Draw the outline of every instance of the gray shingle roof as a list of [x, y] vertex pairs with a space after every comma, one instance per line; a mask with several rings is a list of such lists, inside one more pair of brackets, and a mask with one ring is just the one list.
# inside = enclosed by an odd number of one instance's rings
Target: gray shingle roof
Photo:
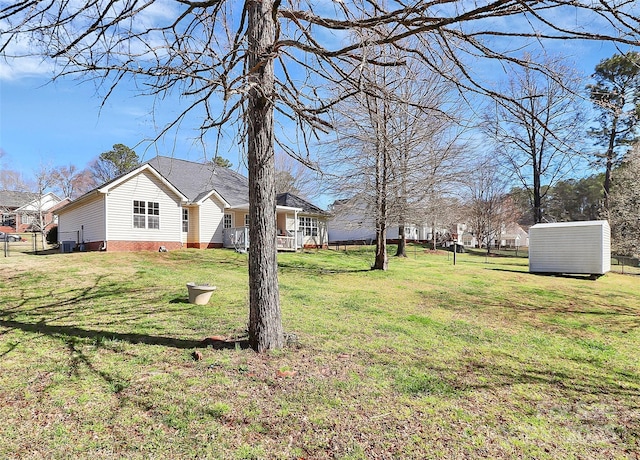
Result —
[[276, 196], [277, 205], [282, 206], [294, 207], [303, 209], [303, 212], [315, 214], [327, 214], [325, 211], [297, 196], [290, 193], [281, 193]]
[[29, 203], [34, 200], [37, 199], [38, 195], [34, 193], [28, 192], [14, 191], [0, 190], [0, 207], [5, 208], [18, 208], [24, 205]]
[[232, 206], [236, 206], [248, 203], [248, 180], [240, 174], [228, 168], [193, 162], [170, 157], [158, 156], [146, 162], [151, 166], [191, 201], [196, 202], [214, 190], [228, 203]]

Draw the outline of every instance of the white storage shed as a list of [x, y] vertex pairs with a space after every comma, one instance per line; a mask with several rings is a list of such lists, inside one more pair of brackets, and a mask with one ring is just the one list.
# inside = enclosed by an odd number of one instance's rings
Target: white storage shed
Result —
[[608, 222], [604, 220], [594, 221], [568, 222], [536, 224], [529, 229], [529, 271], [533, 273], [553, 273], [602, 275], [610, 270], [611, 261], [610, 242], [610, 228]]

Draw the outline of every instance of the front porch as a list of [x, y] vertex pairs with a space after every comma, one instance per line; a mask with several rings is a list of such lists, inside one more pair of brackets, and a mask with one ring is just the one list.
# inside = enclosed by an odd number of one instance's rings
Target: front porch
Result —
[[[247, 227], [223, 228], [223, 247], [235, 249], [236, 251], [245, 252], [249, 249], [249, 232]], [[302, 247], [302, 234], [295, 231], [293, 236], [287, 235], [278, 235], [276, 238], [276, 248], [280, 251], [296, 251]]]

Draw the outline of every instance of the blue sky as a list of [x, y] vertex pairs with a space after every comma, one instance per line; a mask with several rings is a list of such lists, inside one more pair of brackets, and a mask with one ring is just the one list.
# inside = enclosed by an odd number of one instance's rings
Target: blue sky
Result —
[[[180, 101], [176, 99], [157, 100], [153, 114], [154, 100], [149, 97], [140, 97], [129, 87], [123, 86], [101, 107], [103, 90], [96, 90], [93, 83], [82, 83], [69, 79], [50, 82], [48, 78], [51, 70], [46, 64], [31, 60], [17, 62], [18, 66], [10, 67], [4, 62], [0, 63], [0, 148], [5, 152], [0, 161], [4, 168], [17, 170], [29, 178], [41, 165], [58, 166], [73, 164], [81, 169], [85, 167], [102, 152], [110, 150], [114, 144], [121, 143], [134, 148], [143, 161], [149, 159], [158, 153], [196, 161], [205, 159], [201, 146], [193, 139], [198, 135], [189, 128], [197, 126], [195, 121], [183, 123], [182, 128], [153, 146], [144, 141], [156, 136], [160, 128], [176, 114]], [[595, 65], [602, 59], [611, 56], [616, 50], [612, 45], [596, 42], [562, 41], [551, 51], [561, 53], [575, 61], [578, 68], [586, 74], [592, 73]], [[237, 166], [243, 162], [239, 156], [239, 146], [226, 141], [218, 153]], [[208, 158], [214, 153], [211, 147], [207, 153]], [[502, 79], [504, 75], [496, 74], [494, 79]], [[484, 75], [485, 79], [492, 79], [494, 75]]]
[[[102, 152], [110, 150], [115, 143], [122, 143], [134, 149], [143, 160], [150, 159], [158, 153], [199, 161], [203, 159], [203, 151], [191, 141], [196, 135], [187, 128], [182, 128], [180, 139], [167, 138], [156, 146], [144, 141], [157, 135], [158, 127], [175, 112], [175, 101], [165, 101], [155, 115], [151, 116], [152, 98], [137, 96], [123, 88], [115, 94], [102, 106], [102, 98], [92, 84], [69, 80], [49, 81], [45, 76], [23, 76], [18, 79], [0, 80], [0, 147], [6, 153], [1, 160], [5, 168], [17, 170], [28, 176], [42, 164], [57, 166], [73, 164], [82, 169]], [[239, 164], [236, 151], [222, 150], [221, 155], [227, 157], [235, 165]]]

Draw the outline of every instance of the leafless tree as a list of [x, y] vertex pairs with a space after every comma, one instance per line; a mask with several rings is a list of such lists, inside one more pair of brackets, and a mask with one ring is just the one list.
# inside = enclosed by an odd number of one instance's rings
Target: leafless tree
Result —
[[31, 223], [31, 230], [40, 234], [41, 244], [44, 248], [46, 233], [53, 223], [53, 218], [47, 211], [49, 206], [45, 199], [47, 194], [54, 184], [54, 179], [53, 168], [47, 165], [42, 164], [34, 172], [33, 192], [35, 197], [32, 203], [23, 212], [23, 217], [28, 217]]
[[59, 190], [62, 198], [74, 199], [88, 191], [96, 185], [92, 172], [86, 169], [80, 170], [72, 163], [67, 166], [62, 166], [52, 169], [52, 176], [53, 184], [57, 190]]
[[[484, 129], [486, 134], [495, 144], [497, 154], [504, 159], [512, 172], [528, 192], [533, 210], [534, 223], [540, 223], [543, 218], [543, 201], [547, 190], [573, 170], [580, 155], [580, 143], [584, 135], [584, 112], [578, 95], [582, 85], [575, 71], [560, 61], [545, 57], [544, 61], [548, 70], [548, 74], [539, 74], [528, 68], [516, 70], [508, 82], [506, 92], [509, 96], [509, 100], [495, 100], [495, 111], [490, 111], [486, 114]], [[524, 59], [532, 60], [530, 56]]]
[[[359, 212], [372, 212], [376, 220], [377, 258], [373, 268], [386, 269], [385, 237], [382, 233], [389, 225], [398, 224], [398, 248], [395, 256], [406, 256], [405, 225], [423, 223], [428, 201], [436, 200], [446, 187], [455, 180], [463, 151], [460, 139], [459, 97], [451, 83], [440, 75], [427, 71], [409, 58], [404, 57], [396, 51], [374, 48], [371, 55], [382, 56], [386, 53], [389, 66], [361, 66], [360, 95], [335, 106], [339, 120], [336, 124], [336, 141], [329, 144], [331, 152], [325, 162], [330, 166], [332, 192], [345, 197], [358, 196], [349, 202], [359, 207], [366, 203], [366, 208]], [[348, 207], [342, 206], [343, 212], [352, 212]], [[403, 65], [392, 65], [402, 61]]]
[[465, 211], [468, 230], [474, 235], [480, 245], [486, 244], [487, 253], [491, 252], [491, 243], [500, 237], [502, 230], [506, 225], [517, 221], [519, 216], [513, 201], [508, 194], [508, 183], [494, 158], [487, 156], [479, 159], [470, 166], [466, 182], [467, 193]]
[[398, 58], [389, 54], [389, 47], [371, 47], [364, 51], [366, 58], [383, 55], [380, 60], [385, 60], [389, 65], [373, 66], [365, 65], [354, 69], [358, 76], [335, 90], [339, 92], [352, 92], [354, 96], [338, 104], [335, 109], [336, 139], [329, 143], [329, 149], [335, 150], [335, 155], [330, 156], [322, 169], [331, 171], [332, 193], [349, 199], [350, 203], [366, 207], [361, 211], [372, 214], [375, 224], [376, 254], [372, 269], [387, 270], [388, 258], [386, 246], [386, 235], [391, 203], [391, 187], [394, 150], [393, 128], [388, 121], [396, 109], [398, 81], [397, 66], [392, 65]]
[[31, 189], [30, 184], [26, 181], [21, 173], [17, 171], [10, 169], [0, 169], [0, 189], [4, 190], [17, 191], [27, 191]]
[[288, 192], [307, 200], [312, 200], [320, 195], [319, 178], [317, 172], [318, 166], [311, 164], [311, 168], [289, 154], [280, 151], [275, 154], [275, 188], [277, 193], [284, 193]]
[[[387, 44], [402, 48], [405, 39], [412, 36], [423, 43], [423, 49], [406, 49], [438, 73], [437, 56], [447, 55], [461, 72], [450, 79], [462, 89], [494, 94], [473, 71], [475, 58], [510, 62], [543, 70], [541, 65], [513, 57], [512, 49], [523, 45], [522, 40], [537, 43], [549, 40], [580, 39], [612, 40], [632, 45], [638, 45], [638, 12], [634, 2], [623, 0], [597, 2], [556, 0], [547, 1], [497, 0], [482, 3], [453, 1], [435, 2], [420, 0], [413, 2], [363, 0], [317, 4], [295, 0], [285, 7], [280, 0], [212, 1], [181, 0], [63, 1], [13, 0], [0, 2], [0, 53], [10, 59], [17, 55], [43, 54], [54, 59], [58, 77], [75, 76], [99, 79], [108, 95], [120, 84], [133, 80], [142, 93], [158, 96], [158, 101], [175, 92], [187, 103], [158, 136], [180, 127], [188, 115], [199, 115], [202, 137], [212, 129], [242, 123], [239, 133], [247, 153], [250, 195], [250, 247], [249, 265], [250, 343], [259, 352], [284, 345], [279, 309], [275, 237], [274, 145], [284, 137], [275, 137], [274, 113], [301, 126], [299, 142], [310, 142], [315, 132], [331, 128], [323, 114], [334, 103], [323, 88], [353, 77], [342, 70], [363, 59], [363, 44]], [[589, 19], [569, 26], [562, 19], [569, 14]]]

